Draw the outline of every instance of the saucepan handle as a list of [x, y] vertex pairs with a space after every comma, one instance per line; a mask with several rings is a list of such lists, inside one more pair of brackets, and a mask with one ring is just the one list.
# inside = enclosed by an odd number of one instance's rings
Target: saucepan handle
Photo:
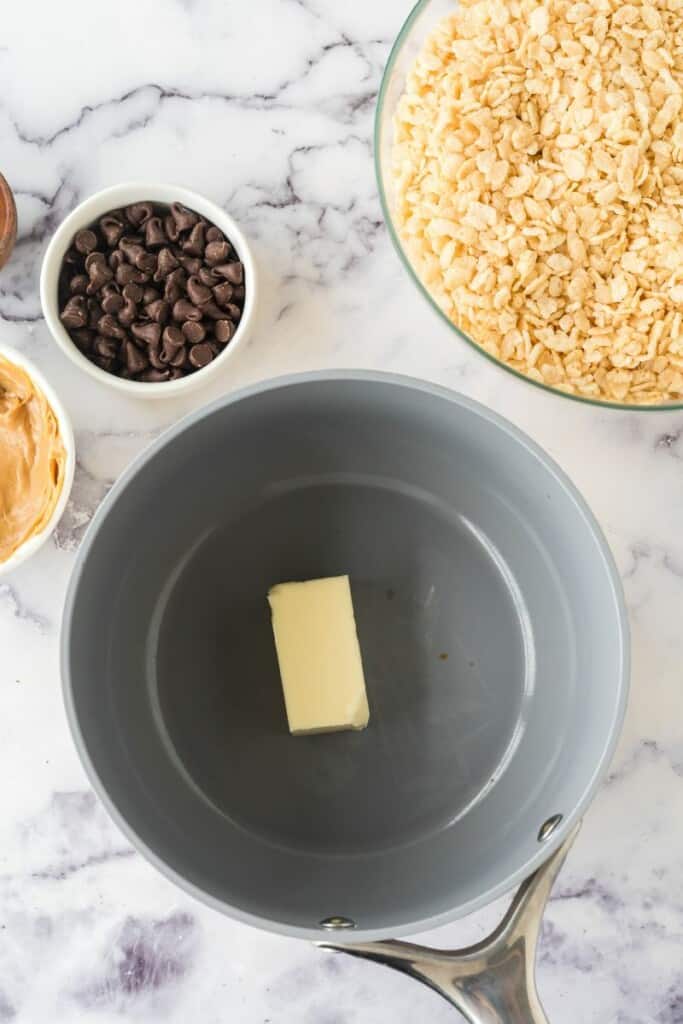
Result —
[[405, 973], [431, 987], [458, 1009], [470, 1024], [549, 1024], [534, 984], [536, 949], [543, 913], [555, 879], [578, 832], [578, 825], [555, 853], [529, 878], [521, 885], [501, 923], [488, 938], [468, 948], [450, 951], [440, 951], [399, 941], [388, 941], [356, 944], [320, 943], [321, 947], [376, 961]]

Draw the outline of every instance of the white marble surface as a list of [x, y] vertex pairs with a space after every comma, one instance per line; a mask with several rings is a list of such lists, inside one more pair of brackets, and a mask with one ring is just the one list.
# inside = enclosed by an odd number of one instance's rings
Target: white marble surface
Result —
[[[249, 0], [120, 0], [112, 4], [36, 2], [4, 4], [0, 37], [0, 167], [16, 190], [21, 237], [12, 262], [0, 275], [0, 336], [32, 356], [60, 390], [78, 431], [79, 465], [72, 503], [53, 543], [0, 587], [0, 1021], [24, 1024], [157, 1024], [410, 1024], [456, 1020], [458, 1015], [429, 991], [387, 971], [234, 925], [178, 892], [130, 849], [90, 791], [66, 728], [57, 675], [61, 604], [79, 540], [99, 500], [128, 461], [164, 427], [212, 395], [204, 391], [187, 401], [142, 404], [116, 397], [86, 378], [58, 353], [40, 317], [37, 282], [40, 259], [53, 227], [76, 202], [98, 188], [128, 178], [170, 179], [204, 192], [233, 212], [254, 241], [264, 280], [261, 311], [252, 343], [212, 394], [285, 371], [328, 366], [384, 367], [448, 384], [495, 407], [545, 445], [581, 487], [608, 533], [624, 577], [633, 628], [633, 691], [625, 731], [610, 777], [589, 815], [547, 912], [539, 965], [540, 987], [553, 1024], [682, 1024], [683, 1013], [683, 413], [623, 414], [560, 402], [509, 378], [456, 342], [415, 293], [392, 250], [381, 222], [371, 163], [371, 122], [381, 68], [411, 0]], [[429, 936], [443, 946], [462, 944], [495, 918], [495, 909]]]

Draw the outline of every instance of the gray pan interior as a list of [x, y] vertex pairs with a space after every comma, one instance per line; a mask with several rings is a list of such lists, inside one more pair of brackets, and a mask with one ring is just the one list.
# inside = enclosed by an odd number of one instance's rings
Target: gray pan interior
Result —
[[[606, 544], [580, 496], [548, 457], [508, 423], [456, 394], [404, 379], [367, 374], [302, 376], [257, 387], [196, 413], [151, 447], [110, 493], [82, 546], [67, 602], [63, 638], [63, 670], [67, 707], [78, 746], [99, 792], [117, 821], [147, 856], [190, 891], [238, 918], [294, 935], [320, 937], [319, 921], [338, 915], [355, 921], [358, 939], [414, 931], [472, 910], [518, 881], [555, 848], [584, 809], [607, 763], [621, 722], [627, 687], [627, 631], [620, 587]], [[265, 593], [274, 582], [349, 573], [372, 712], [365, 732], [291, 738], [288, 733]], [[564, 824], [545, 847], [537, 838], [543, 821], [560, 813]]]

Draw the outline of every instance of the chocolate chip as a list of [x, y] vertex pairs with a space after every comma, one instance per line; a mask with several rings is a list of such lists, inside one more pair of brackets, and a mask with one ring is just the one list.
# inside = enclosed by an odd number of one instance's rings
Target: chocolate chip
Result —
[[209, 343], [204, 342], [194, 346], [190, 349], [189, 356], [190, 363], [197, 368], [202, 368], [214, 359], [214, 351]]
[[168, 326], [163, 329], [162, 339], [165, 350], [172, 354], [184, 345], [184, 336], [181, 330], [175, 326]]
[[95, 295], [100, 290], [104, 283], [112, 278], [113, 275], [111, 270], [107, 267], [103, 268], [99, 267], [90, 277], [90, 281], [86, 289], [86, 293], [91, 296]]
[[[185, 253], [194, 256], [198, 257], [203, 255], [205, 250], [204, 223], [200, 221], [194, 225], [187, 240], [183, 243], [182, 248]], [[212, 243], [214, 245], [221, 243]]]
[[140, 258], [144, 258], [148, 255], [145, 249], [140, 245], [136, 243], [131, 243], [124, 249], [122, 244], [121, 246], [121, 250], [124, 254], [128, 262], [139, 270], [144, 270], [144, 268], [139, 266], [137, 262]]
[[244, 279], [244, 268], [242, 263], [238, 261], [227, 264], [224, 272], [221, 268], [224, 277], [231, 283], [235, 285], [241, 285]]
[[64, 263], [70, 266], [80, 266], [82, 262], [82, 256], [74, 248], [70, 248], [66, 253], [64, 257]]
[[170, 273], [165, 282], [164, 297], [169, 302], [174, 303], [182, 296], [187, 280], [185, 271], [179, 267]]
[[104, 236], [108, 246], [112, 248], [116, 245], [122, 236], [124, 231], [124, 224], [118, 217], [112, 214], [109, 214], [102, 217], [99, 222], [99, 226]]
[[123, 356], [125, 360], [128, 371], [132, 374], [136, 374], [145, 370], [148, 365], [148, 361], [144, 353], [139, 350], [132, 341], [129, 340], [124, 343], [123, 350]]
[[225, 311], [228, 315], [231, 320], [236, 323], [240, 320], [241, 315], [241, 311], [239, 307], [233, 303], [229, 303], [224, 307]]
[[245, 297], [245, 289], [244, 285], [236, 285], [233, 289], [233, 293], [232, 300], [237, 304], [243, 304]]
[[138, 306], [131, 298], [126, 298], [124, 304], [124, 305], [118, 313], [118, 319], [121, 324], [125, 326], [129, 326], [138, 318]]
[[102, 369], [108, 372], [112, 371], [115, 363], [114, 359], [109, 358], [93, 354], [92, 357], [92, 361]]
[[205, 235], [207, 243], [219, 241], [220, 242], [225, 241], [225, 237], [221, 231], [215, 225], [211, 225], [207, 230]]
[[152, 204], [148, 202], [140, 202], [129, 205], [125, 211], [126, 216], [130, 223], [135, 226], [143, 225], [152, 217], [154, 212]]
[[97, 248], [97, 237], [94, 231], [87, 229], [83, 229], [77, 233], [74, 239], [74, 245], [77, 251], [83, 255], [87, 255], [92, 252]]
[[175, 380], [180, 379], [185, 376], [185, 374], [182, 369], [176, 368], [172, 368], [169, 375], [169, 380]]
[[142, 237], [138, 235], [126, 235], [121, 238], [119, 242], [119, 248], [123, 253], [125, 257], [130, 263], [134, 263], [136, 256], [145, 252], [142, 242]]
[[165, 299], [170, 303], [173, 304], [183, 295], [183, 288], [177, 283], [167, 279], [165, 286], [164, 295]]
[[224, 264], [228, 260], [230, 252], [230, 247], [227, 242], [215, 241], [207, 243], [204, 253], [205, 261], [211, 266], [216, 266]]
[[108, 266], [115, 272], [121, 265], [127, 263], [124, 254], [119, 249], [115, 249], [108, 257]]
[[166, 301], [162, 299], [156, 299], [144, 307], [147, 315], [154, 321], [163, 324], [168, 320], [170, 313], [170, 304]]
[[153, 275], [155, 273], [157, 265], [157, 259], [155, 254], [150, 252], [144, 252], [135, 258], [135, 266], [149, 276]]
[[160, 349], [156, 346], [149, 346], [147, 353], [151, 366], [162, 371], [166, 369], [166, 364], [161, 357]]
[[62, 322], [67, 329], [75, 329], [84, 328], [88, 320], [88, 312], [85, 299], [82, 295], [76, 295], [69, 299], [65, 307], [60, 316]]
[[85, 293], [89, 280], [88, 276], [81, 274], [76, 274], [71, 280], [69, 284], [69, 289], [72, 294], [81, 294]]
[[195, 306], [200, 306], [209, 301], [212, 295], [211, 289], [207, 286], [201, 283], [200, 279], [196, 276], [192, 276], [188, 279], [187, 286], [187, 293], [190, 300]]
[[140, 285], [133, 282], [130, 282], [124, 286], [122, 293], [125, 299], [127, 299], [135, 303], [140, 303], [143, 299], [143, 289]]
[[94, 331], [87, 328], [79, 328], [70, 330], [70, 335], [81, 352], [86, 353], [92, 349], [93, 344], [93, 340], [95, 337]]
[[98, 336], [94, 342], [93, 349], [98, 355], [110, 359], [114, 359], [118, 353], [118, 346], [116, 341], [112, 337]]
[[203, 266], [198, 270], [198, 276], [201, 282], [208, 287], [212, 287], [221, 281], [220, 276], [215, 269]]
[[178, 265], [178, 260], [169, 247], [163, 247], [159, 252], [157, 262], [157, 270], [155, 274], [155, 281], [161, 281], [171, 273]]
[[141, 284], [147, 281], [147, 275], [140, 271], [136, 268], [127, 263], [123, 263], [116, 268], [115, 276], [116, 282], [122, 286], [131, 283], [136, 283]]
[[150, 248], [160, 248], [168, 244], [169, 240], [159, 217], [155, 216], [148, 218], [145, 227], [145, 244]]
[[187, 320], [201, 320], [203, 314], [201, 310], [185, 299], [182, 298], [177, 300], [173, 306], [173, 317], [176, 322], [183, 322]]
[[152, 322], [136, 322], [131, 325], [131, 330], [134, 337], [152, 346], [159, 346], [161, 335], [161, 327], [158, 323]]
[[106, 313], [98, 319], [97, 328], [100, 334], [108, 338], [123, 340], [126, 338], [126, 332], [117, 320], [111, 315]]
[[185, 345], [179, 347], [163, 346], [160, 356], [162, 363], [179, 367], [187, 365], [187, 353]]
[[89, 298], [87, 301], [88, 317], [88, 327], [95, 330], [101, 317], [103, 316], [104, 312], [99, 302], [93, 298]]
[[90, 279], [90, 283], [99, 282], [99, 288], [108, 280], [112, 280], [113, 274], [107, 263], [105, 255], [101, 252], [97, 251], [93, 251], [86, 256], [85, 261], [85, 269]]
[[220, 320], [226, 318], [226, 312], [223, 308], [222, 310], [215, 302], [211, 301], [204, 304], [201, 308], [204, 315], [214, 320]]
[[181, 329], [183, 335], [190, 344], [196, 344], [204, 340], [206, 335], [206, 331], [204, 327], [200, 322], [188, 320], [184, 322]]
[[214, 335], [217, 341], [225, 345], [231, 339], [235, 332], [235, 326], [231, 321], [223, 319], [216, 322], [214, 328]]
[[231, 300], [233, 295], [233, 285], [226, 281], [213, 287], [213, 295], [218, 305], [225, 307]]
[[122, 287], [134, 281], [134, 278], [138, 276], [139, 272], [129, 264], [121, 261], [115, 269], [115, 280]]
[[178, 350], [169, 361], [169, 365], [174, 368], [187, 368], [191, 366], [187, 354], [187, 350], [184, 346]]
[[180, 235], [180, 230], [174, 218], [170, 213], [164, 219], [164, 226], [167, 237], [173, 242], [177, 241]]
[[148, 305], [153, 302], [157, 300], [161, 297], [158, 291], [150, 286], [149, 286], [144, 289], [143, 293], [142, 300], [143, 305]]
[[198, 257], [184, 255], [179, 257], [179, 262], [180, 264], [189, 276], [196, 276], [202, 268], [202, 260]]
[[190, 229], [199, 221], [199, 216], [178, 203], [172, 203], [170, 207], [171, 213], [180, 231]]
[[162, 370], [152, 369], [145, 370], [140, 376], [141, 381], [149, 383], [157, 383], [170, 379], [171, 373], [168, 369]]
[[117, 314], [124, 306], [126, 301], [122, 295], [113, 291], [102, 298], [102, 308], [106, 314]]

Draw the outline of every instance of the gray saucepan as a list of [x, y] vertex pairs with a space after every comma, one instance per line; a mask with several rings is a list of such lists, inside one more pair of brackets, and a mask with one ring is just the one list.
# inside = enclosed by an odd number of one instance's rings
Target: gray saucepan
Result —
[[[628, 632], [621, 587], [608, 547], [590, 511], [568, 479], [542, 450], [500, 417], [455, 393], [412, 380], [368, 373], [338, 372], [275, 380], [232, 395], [186, 418], [151, 446], [118, 481], [98, 512], [79, 553], [65, 608], [62, 659], [66, 706], [76, 743], [96, 790], [120, 827], [144, 855], [192, 895], [244, 922], [315, 941], [339, 927], [357, 952], [409, 971], [438, 988], [476, 1022], [545, 1020], [533, 990], [533, 928], [520, 926], [538, 904], [607, 766], [622, 722], [628, 686]], [[292, 738], [288, 733], [266, 596], [274, 582], [349, 573], [372, 712], [366, 732]], [[372, 941], [434, 927], [481, 906], [529, 878], [491, 946], [501, 983], [480, 947], [462, 952], [470, 974], [457, 984], [453, 964], [430, 975], [419, 947]], [[523, 968], [514, 994], [501, 942]]]

